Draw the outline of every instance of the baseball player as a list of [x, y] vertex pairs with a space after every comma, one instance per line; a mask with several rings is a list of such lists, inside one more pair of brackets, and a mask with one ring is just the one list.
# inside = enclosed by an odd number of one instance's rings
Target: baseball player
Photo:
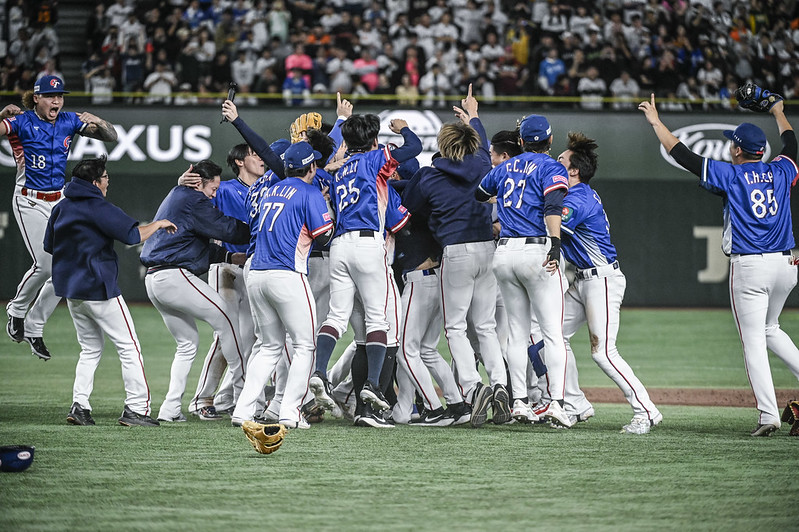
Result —
[[317, 328], [314, 297], [307, 279], [307, 261], [312, 241], [318, 238], [323, 245], [332, 237], [333, 225], [323, 196], [312, 183], [316, 173], [316, 161], [323, 156], [306, 142], [297, 142], [287, 149], [284, 155], [286, 179], [269, 188], [259, 201], [259, 224], [254, 254], [247, 280], [248, 290], [263, 344], [259, 351], [253, 354], [247, 368], [249, 376], [232, 416], [233, 423], [252, 419], [255, 413], [255, 404], [283, 352], [287, 332], [291, 339], [294, 351], [285, 391], [279, 411], [279, 422], [289, 428], [307, 428], [308, 424], [299, 413], [302, 401], [308, 391], [308, 380], [314, 366], [314, 340]]
[[[567, 401], [573, 395], [584, 397], [577, 384], [577, 370], [569, 340], [583, 324], [587, 322], [591, 343], [591, 354], [593, 359], [621, 390], [633, 409], [634, 417], [621, 431], [632, 434], [645, 434], [662, 421], [662, 415], [650, 399], [647, 391], [625, 360], [621, 357], [616, 346], [620, 309], [626, 285], [626, 279], [619, 267], [615, 248], [610, 241], [609, 224], [599, 195], [588, 185], [597, 168], [596, 142], [581, 133], [570, 132], [568, 136], [567, 149], [556, 158], [568, 171], [569, 191], [563, 203], [561, 229], [563, 234], [562, 249], [564, 258], [577, 268], [574, 282], [565, 293], [565, 312], [563, 330], [569, 357], [567, 365], [566, 388], [577, 388], [576, 392], [567, 389]], [[590, 405], [578, 408], [577, 418], [586, 418]]]
[[107, 142], [117, 141], [117, 132], [111, 124], [88, 112], [77, 113], [63, 111], [65, 88], [62, 80], [55, 76], [45, 76], [36, 81], [33, 89], [22, 96], [23, 105], [30, 110], [23, 112], [17, 105], [7, 105], [0, 113], [2, 120], [0, 136], [8, 136], [17, 166], [16, 185], [12, 203], [12, 208], [33, 264], [23, 277], [13, 298], [6, 307], [8, 316], [7, 333], [15, 343], [25, 341], [30, 344], [33, 354], [47, 361], [51, 356], [43, 340], [43, 327], [59, 302], [49, 281], [51, 274], [51, 256], [42, 250], [43, 235], [52, 209], [63, 196], [67, 158], [73, 137], [78, 134]]
[[105, 334], [111, 339], [118, 351], [126, 393], [125, 407], [118, 422], [123, 425], [158, 426], [158, 422], [150, 417], [150, 392], [145, 375], [140, 345], [130, 313], [118, 286], [118, 258], [113, 248], [116, 239], [130, 246], [144, 241], [161, 228], [173, 233], [177, 229], [169, 220], [161, 219], [143, 226], [105, 199], [109, 184], [105, 158], [83, 160], [73, 168], [72, 180], [64, 189], [65, 199], [53, 208], [43, 239], [43, 250], [52, 255], [52, 280], [56, 296], [66, 298], [81, 348], [73, 391], [73, 404], [66, 418], [69, 423], [77, 425], [94, 425], [89, 398], [93, 388], [94, 375], [102, 354]]
[[507, 354], [513, 399], [513, 418], [522, 421], [533, 421], [536, 416], [527, 402], [527, 352], [532, 310], [540, 326], [544, 341], [552, 402], [538, 415], [552, 419], [567, 427], [573, 425], [563, 409], [566, 353], [562, 324], [564, 304], [565, 279], [560, 269], [560, 231], [563, 200], [568, 190], [567, 172], [563, 166], [548, 155], [552, 142], [552, 129], [545, 116], [529, 115], [521, 122], [520, 131], [524, 152], [493, 169], [481, 182], [475, 193], [477, 200], [486, 201], [497, 195], [498, 216], [501, 224], [500, 238], [494, 258], [494, 270], [507, 310], [510, 332]]
[[[439, 282], [442, 297], [445, 332], [462, 393], [472, 407], [470, 423], [475, 427], [483, 425], [487, 418], [487, 409], [493, 405], [493, 415], [495, 423], [504, 423], [510, 419], [509, 395], [507, 389], [507, 375], [496, 330], [495, 311], [497, 285], [491, 266], [494, 250], [490, 207], [475, 201], [475, 191], [480, 181], [491, 169], [487, 138], [477, 112], [478, 106], [470, 84], [467, 96], [462, 101], [462, 108], [453, 108], [461, 121], [445, 124], [438, 133], [437, 141], [441, 156], [433, 160], [432, 166], [421, 169], [407, 186], [403, 196], [404, 204], [412, 213], [430, 207], [430, 225], [436, 239], [443, 248]], [[482, 358], [489, 376], [490, 386], [484, 386], [475, 365], [475, 356], [466, 334], [467, 314], [471, 318], [479, 341]]]
[[364, 307], [366, 325], [367, 377], [359, 396], [377, 410], [386, 410], [389, 406], [378, 387], [383, 361], [385, 357], [388, 326], [386, 319], [386, 297], [390, 272], [387, 262], [383, 235], [388, 194], [387, 178], [392, 174], [398, 164], [418, 155], [422, 148], [421, 141], [407, 126], [405, 120], [391, 120], [390, 129], [404, 137], [404, 146], [392, 150], [378, 147], [377, 137], [380, 127], [380, 119], [375, 115], [351, 115], [341, 126], [342, 137], [346, 143], [349, 157], [346, 163], [337, 170], [331, 188], [336, 218], [336, 230], [330, 253], [330, 310], [318, 334], [316, 371], [309, 382], [318, 404], [332, 410], [334, 406], [326, 376], [327, 366], [338, 338], [345, 332], [357, 289]]
[[701, 157], [693, 153], [670, 132], [660, 120], [652, 93], [650, 101], [638, 104], [666, 151], [682, 166], [699, 177], [701, 187], [724, 198], [724, 221], [722, 249], [730, 258], [729, 288], [732, 310], [742, 345], [746, 370], [759, 413], [758, 424], [751, 436], [768, 436], [780, 428], [781, 423], [768, 358], [768, 348], [782, 359], [794, 375], [799, 379], [799, 351], [791, 339], [779, 326], [779, 316], [786, 300], [797, 281], [797, 265], [790, 252], [795, 246], [790, 208], [790, 190], [799, 178], [799, 170], [795, 162], [797, 151], [796, 137], [784, 113], [784, 104], [779, 100], [768, 109], [775, 118], [783, 144], [782, 153], [769, 163], [761, 161], [767, 143], [765, 133], [752, 123], [742, 123], [734, 130], [724, 130], [723, 135], [731, 141], [730, 150], [731, 164]]
[[141, 262], [148, 267], [145, 283], [148, 296], [163, 317], [165, 324], [177, 342], [177, 348], [171, 371], [169, 391], [159, 410], [158, 420], [174, 422], [185, 421], [185, 416], [181, 411], [181, 402], [191, 365], [196, 355], [199, 340], [195, 319], [206, 321], [219, 335], [223, 353], [234, 378], [235, 396], [240, 391], [244, 376], [244, 359], [236, 323], [230, 315], [225, 300], [198, 277], [208, 270], [210, 263], [221, 262], [244, 264], [245, 254], [232, 253], [209, 241], [215, 239], [236, 244], [243, 244], [249, 241], [250, 234], [248, 225], [217, 210], [211, 202], [220, 184], [221, 168], [207, 159], [195, 165], [193, 170], [203, 178], [200, 190], [179, 185], [171, 190], [159, 207], [156, 217], [177, 220], [178, 231], [173, 234], [159, 233], [145, 243], [141, 255]]

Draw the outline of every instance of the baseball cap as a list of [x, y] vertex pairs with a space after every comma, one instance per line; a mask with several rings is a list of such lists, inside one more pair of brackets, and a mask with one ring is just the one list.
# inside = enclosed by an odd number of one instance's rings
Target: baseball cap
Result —
[[735, 130], [724, 130], [723, 135], [746, 152], [757, 155], [762, 155], [765, 150], [767, 142], [766, 136], [762, 129], [755, 125], [750, 123], [744, 122], [739, 125]]
[[34, 94], [65, 94], [70, 92], [65, 90], [64, 89], [64, 83], [58, 76], [42, 76], [34, 85]]
[[399, 164], [397, 168], [398, 173], [403, 180], [410, 180], [419, 169], [420, 167], [418, 160], [416, 158], [412, 158]]
[[276, 155], [277, 154], [283, 161], [284, 154], [287, 149], [291, 144], [288, 139], [281, 138], [271, 143], [270, 147]]
[[520, 125], [520, 137], [525, 141], [531, 141], [536, 142], [550, 138], [552, 131], [551, 126], [546, 118], [540, 115], [529, 115], [523, 119]]
[[303, 141], [290, 145], [283, 155], [284, 165], [286, 169], [292, 169], [303, 168], [309, 165], [315, 160], [321, 158], [321, 153], [313, 149], [309, 143]]

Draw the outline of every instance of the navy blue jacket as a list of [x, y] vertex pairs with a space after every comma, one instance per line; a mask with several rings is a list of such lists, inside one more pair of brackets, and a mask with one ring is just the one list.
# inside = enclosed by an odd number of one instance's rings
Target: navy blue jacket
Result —
[[491, 225], [491, 204], [477, 202], [474, 194], [482, 179], [492, 169], [489, 152], [489, 146], [485, 131], [479, 119], [474, 117], [470, 122], [480, 136], [482, 143], [476, 154], [466, 156], [463, 161], [458, 162], [441, 157], [434, 159], [431, 167], [422, 167], [409, 182], [402, 196], [402, 204], [415, 216], [417, 212], [423, 212], [427, 207], [430, 211], [429, 226], [439, 244], [443, 247], [454, 244], [472, 242], [493, 241]]
[[216, 209], [209, 198], [202, 192], [185, 186], [175, 186], [158, 207], [155, 219], [168, 219], [178, 227], [174, 235], [164, 231], [159, 231], [148, 239], [144, 244], [140, 258], [145, 267], [166, 266], [185, 268], [197, 276], [207, 272], [210, 263], [224, 261], [226, 252], [223, 248], [210, 242], [211, 238], [234, 244], [248, 244], [250, 236], [249, 225], [232, 217], [226, 216]]
[[55, 206], [48, 221], [44, 239], [44, 250], [53, 255], [52, 280], [56, 295], [71, 299], [101, 301], [113, 299], [121, 294], [118, 284], [118, 257], [114, 250], [114, 241], [118, 240], [131, 246], [140, 242], [138, 222], [104, 198], [99, 188], [92, 183], [74, 177], [66, 186], [64, 192], [65, 199]]

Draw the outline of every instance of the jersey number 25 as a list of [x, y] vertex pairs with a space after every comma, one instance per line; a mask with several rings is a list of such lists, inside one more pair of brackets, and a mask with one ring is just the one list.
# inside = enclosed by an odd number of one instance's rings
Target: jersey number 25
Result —
[[354, 186], [355, 179], [351, 179], [347, 184], [339, 184], [336, 188], [336, 194], [338, 197], [338, 212], [342, 212], [347, 206], [357, 203], [360, 197], [360, 189]]

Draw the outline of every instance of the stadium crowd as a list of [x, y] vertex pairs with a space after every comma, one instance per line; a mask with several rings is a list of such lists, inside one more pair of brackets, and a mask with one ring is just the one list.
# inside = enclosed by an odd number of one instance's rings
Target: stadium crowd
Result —
[[[354, 100], [367, 95], [390, 95], [406, 105], [444, 106], [447, 95], [463, 94], [470, 83], [485, 104], [507, 96], [534, 95], [575, 97], [562, 104], [590, 109], [632, 109], [641, 93], [681, 99], [671, 110], [729, 107], [731, 92], [747, 79], [794, 98], [799, 90], [799, 11], [795, 0], [616, 0], [590, 1], [438, 0], [116, 0], [98, 3], [86, 26], [87, 57], [82, 68], [86, 89], [98, 104], [112, 101], [112, 91], [149, 93], [146, 102], [194, 102], [205, 93], [225, 92], [231, 79], [246, 93], [282, 93], [286, 105], [308, 105], [310, 93], [347, 93]], [[7, 6], [7, 40], [10, 44], [0, 72], [0, 90], [24, 92], [40, 75], [60, 75], [58, 38], [54, 29], [57, 1], [14, 1]], [[613, 103], [603, 103], [602, 97], [614, 97]]]

